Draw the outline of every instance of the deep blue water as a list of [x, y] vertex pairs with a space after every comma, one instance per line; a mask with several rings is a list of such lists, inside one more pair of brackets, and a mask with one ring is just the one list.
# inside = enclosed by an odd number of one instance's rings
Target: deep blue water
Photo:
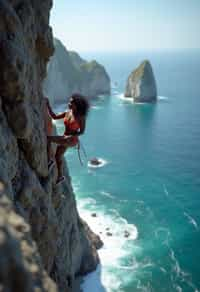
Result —
[[[88, 117], [87, 129], [81, 140], [89, 158], [96, 156], [104, 159], [107, 163], [103, 168], [92, 169], [87, 166], [87, 161], [81, 166], [75, 149], [70, 150], [65, 156], [68, 163], [81, 214], [103, 238], [105, 242], [105, 248], [100, 253], [102, 261], [102, 284], [106, 291], [121, 291], [125, 292], [142, 291], [168, 292], [175, 291], [200, 291], [200, 198], [200, 149], [199, 145], [200, 131], [200, 50], [181, 50], [183, 51], [141, 52], [130, 54], [110, 53], [104, 54], [92, 53], [83, 55], [87, 60], [94, 58], [106, 67], [112, 81], [113, 87], [111, 96], [100, 97], [92, 102], [92, 107]], [[135, 104], [122, 98], [126, 80], [131, 71], [144, 59], [149, 59], [152, 65], [157, 83], [159, 99], [157, 103], [152, 105]], [[84, 291], [104, 291], [96, 284], [91, 290], [87, 284]], [[129, 230], [132, 236], [124, 239], [124, 230]], [[110, 228], [112, 236], [106, 235], [106, 228]], [[96, 219], [91, 216], [92, 212], [98, 213]], [[58, 127], [62, 133], [62, 123], [58, 123]], [[92, 277], [89, 282], [95, 281]]]

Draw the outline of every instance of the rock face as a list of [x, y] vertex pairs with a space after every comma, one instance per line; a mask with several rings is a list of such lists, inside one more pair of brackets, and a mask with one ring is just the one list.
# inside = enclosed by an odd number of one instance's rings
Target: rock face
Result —
[[146, 60], [146, 61], [142, 62], [140, 66], [135, 70], [132, 72], [128, 78], [126, 87], [125, 92], [125, 97], [133, 97], [134, 102], [155, 102], [157, 98], [157, 91], [156, 84], [152, 68], [150, 62]]
[[76, 52], [72, 52], [68, 51], [64, 46], [58, 39], [54, 39], [55, 52], [48, 65], [48, 72], [47, 77], [44, 82], [44, 92], [50, 99], [52, 103], [61, 102], [65, 101], [74, 93], [80, 93], [88, 97], [95, 97], [101, 94], [110, 94], [110, 79], [108, 75], [103, 66], [102, 66], [95, 61], [87, 62], [80, 57]]
[[59, 187], [55, 185], [57, 172], [56, 167], [49, 175], [47, 163], [47, 145], [45, 128], [42, 87], [42, 83], [46, 73], [46, 65], [54, 50], [51, 29], [49, 25], [49, 14], [52, 4], [51, 0], [36, 1], [14, 0], [10, 1], [0, 0], [0, 7], [0, 291], [69, 291], [68, 284], [73, 282], [76, 275], [83, 274], [95, 269], [99, 261], [96, 247], [100, 245], [100, 240], [80, 218], [76, 207], [76, 203], [67, 166], [65, 166], [66, 181]]

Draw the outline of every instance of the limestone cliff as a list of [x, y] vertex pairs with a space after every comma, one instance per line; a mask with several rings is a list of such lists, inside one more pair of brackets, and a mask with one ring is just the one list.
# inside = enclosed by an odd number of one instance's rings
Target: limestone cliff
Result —
[[55, 185], [56, 175], [56, 167], [49, 175], [47, 164], [46, 142], [42, 87], [42, 83], [46, 73], [46, 65], [54, 50], [53, 45], [51, 28], [49, 26], [49, 14], [52, 4], [51, 0], [36, 1], [14, 0], [10, 1], [0, 0], [0, 7], [0, 291], [68, 291], [69, 284], [73, 284], [74, 277], [79, 274], [84, 274], [94, 269], [99, 261], [96, 247], [101, 243], [99, 238], [89, 229], [84, 221], [80, 219], [76, 206], [75, 198], [72, 188], [67, 166], [65, 166], [66, 180], [64, 184], [59, 187]]
[[140, 66], [131, 73], [128, 78], [125, 93], [125, 97], [133, 97], [134, 102], [152, 102], [156, 101], [157, 97], [157, 92], [155, 78], [153, 72], [152, 67], [149, 61], [146, 60], [140, 64]]
[[62, 43], [58, 39], [54, 39], [55, 52], [48, 65], [48, 72], [47, 77], [44, 82], [44, 90], [45, 94], [49, 97], [52, 103], [64, 101], [73, 93], [80, 93], [86, 96], [91, 97], [95, 97], [101, 94], [110, 94], [110, 79], [106, 71], [103, 66], [99, 64], [95, 61], [87, 62], [80, 57], [76, 52], [71, 52], [66, 49]]

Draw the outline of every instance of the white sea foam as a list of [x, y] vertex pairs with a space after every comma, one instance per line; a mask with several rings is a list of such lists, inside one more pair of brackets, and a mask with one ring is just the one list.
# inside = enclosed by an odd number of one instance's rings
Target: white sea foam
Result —
[[[172, 281], [178, 281], [183, 283], [184, 282], [188, 287], [192, 288], [194, 292], [197, 292], [198, 290], [195, 285], [191, 280], [191, 274], [186, 272], [182, 269], [181, 268], [179, 263], [177, 259], [173, 250], [171, 248], [170, 250], [170, 257], [172, 261], [173, 266], [172, 267], [172, 271], [174, 271], [175, 275], [175, 277], [172, 273], [171, 277]], [[174, 287], [179, 287], [179, 290], [176, 291], [182, 291], [180, 286], [175, 283], [174, 282]]]
[[115, 96], [124, 101], [125, 101], [133, 103], [133, 98], [131, 97], [126, 97], [125, 98], [124, 93], [119, 93], [121, 94], [118, 94]]
[[160, 269], [165, 275], [167, 273], [166, 269], [162, 267], [160, 267]]
[[164, 96], [158, 96], [158, 100], [162, 101], [166, 101], [170, 99], [169, 98]]
[[198, 292], [198, 290], [194, 283], [191, 280], [191, 274], [186, 272], [182, 269], [181, 268], [179, 263], [177, 259], [173, 250], [171, 248], [170, 251], [170, 257], [172, 261], [172, 272], [173, 270], [175, 275], [172, 274], [171, 277], [173, 283], [174, 281], [174, 287], [178, 289], [175, 290], [180, 291], [182, 291], [180, 285], [177, 285], [176, 282], [177, 281], [181, 282], [186, 284], [189, 288], [192, 288], [192, 290], [190, 289], [190, 291]]
[[79, 199], [78, 205], [81, 211], [83, 208], [87, 208], [87, 207], [92, 205], [95, 206], [96, 204], [96, 200], [92, 198], [84, 198], [80, 200]]
[[193, 225], [197, 231], [199, 229], [198, 225], [194, 218], [189, 215], [188, 213], [184, 212], [184, 216], [188, 219], [189, 223]]
[[130, 200], [122, 199], [119, 201], [122, 203], [128, 203], [129, 201]]
[[88, 167], [93, 168], [100, 168], [106, 165], [107, 163], [108, 165], [108, 161], [103, 159], [104, 158], [97, 158], [100, 163], [99, 165], [95, 165], [90, 162], [89, 160], [88, 163]]
[[169, 193], [164, 183], [163, 186], [164, 192], [167, 197], [169, 196]]
[[174, 262], [173, 269], [176, 274], [177, 277], [181, 276], [182, 271], [180, 267], [179, 263], [175, 256], [174, 252], [171, 248], [170, 252], [170, 256], [173, 262]]
[[104, 191], [99, 192], [104, 196], [109, 198], [114, 199], [115, 197], [108, 192]]
[[99, 110], [103, 108], [99, 106], [91, 106], [91, 108], [95, 110]]
[[[93, 273], [86, 277], [82, 286], [84, 292], [92, 291], [103, 292], [105, 286], [107, 291], [120, 291], [119, 288], [123, 281], [128, 281], [129, 274], [123, 272], [123, 280], [119, 276], [117, 271], [124, 270], [135, 270], [138, 266], [134, 258], [134, 252], [138, 250], [134, 242], [138, 235], [137, 228], [133, 224], [129, 224], [125, 218], [121, 217], [119, 213], [115, 210], [108, 210], [106, 213], [101, 206], [98, 206], [95, 200], [89, 198], [78, 201], [78, 208], [81, 215], [96, 233], [100, 235], [104, 243], [104, 245], [99, 251], [101, 262], [103, 268], [101, 272], [100, 267]], [[123, 262], [124, 259], [129, 259], [133, 259], [131, 263], [124, 265]], [[92, 211], [96, 213], [96, 217], [91, 216]], [[125, 232], [129, 233], [128, 237], [125, 236]], [[103, 191], [103, 194], [108, 194], [107, 192]], [[88, 210], [88, 206], [90, 206], [90, 211]]]
[[[124, 93], [120, 93], [116, 94], [116, 98], [117, 96], [118, 98], [124, 101], [130, 102], [135, 104], [144, 105], [149, 103], [139, 102], [135, 102], [133, 101], [133, 97], [126, 97], [125, 98]], [[161, 101], [168, 101], [169, 99], [168, 97], [160, 96], [157, 97], [158, 102]]]

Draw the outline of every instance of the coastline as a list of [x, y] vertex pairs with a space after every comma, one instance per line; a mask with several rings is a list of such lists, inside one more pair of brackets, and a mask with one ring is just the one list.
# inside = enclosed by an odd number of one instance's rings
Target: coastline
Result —
[[[92, 230], [95, 230], [95, 233], [100, 236], [104, 244], [98, 251], [100, 262], [95, 271], [92, 272], [83, 277], [80, 282], [80, 286], [81, 292], [86, 292], [91, 291], [96, 292], [117, 291], [122, 283], [129, 280], [124, 276], [124, 279], [119, 279], [118, 274], [127, 270], [133, 269], [132, 265], [127, 264], [127, 259], [137, 250], [135, 247], [135, 241], [138, 236], [138, 232], [136, 226], [127, 222], [125, 218], [121, 217], [119, 213], [112, 210], [101, 210], [101, 206], [96, 203], [94, 199], [90, 198], [78, 198], [77, 203], [80, 216], [84, 219]], [[106, 196], [110, 200], [113, 196], [103, 191], [103, 196]], [[79, 193], [76, 188], [76, 194]]]

